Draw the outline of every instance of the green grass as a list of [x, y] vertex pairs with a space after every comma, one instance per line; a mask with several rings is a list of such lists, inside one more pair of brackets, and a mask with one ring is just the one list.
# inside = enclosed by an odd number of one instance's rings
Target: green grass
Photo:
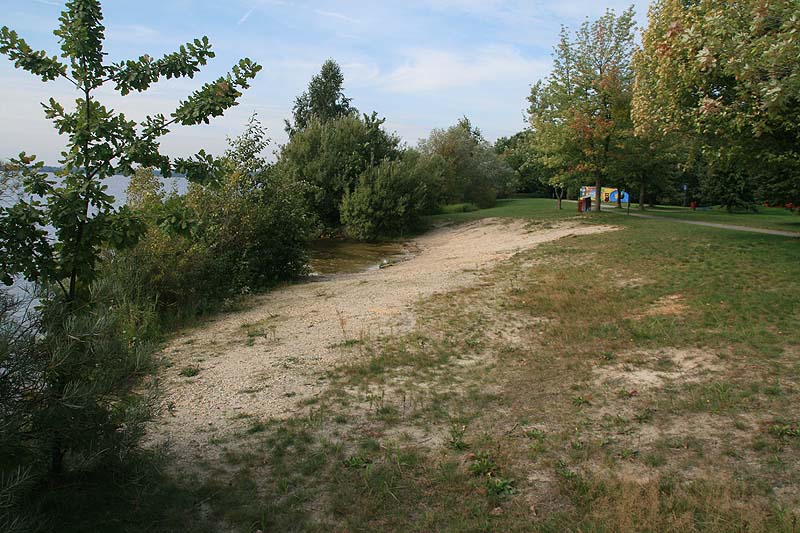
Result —
[[573, 217], [577, 215], [575, 204], [564, 203], [564, 207], [561, 211], [555, 210], [555, 201], [550, 199], [534, 198], [522, 198], [518, 199], [499, 199], [495, 207], [491, 208], [467, 212], [457, 212], [440, 214], [429, 217], [431, 221], [438, 222], [446, 221], [453, 222], [462, 222], [491, 217], [516, 218], [554, 220]]
[[[729, 213], [723, 208], [716, 207], [708, 209], [700, 209], [693, 211], [689, 208], [677, 207], [658, 206], [653, 208], [649, 208], [644, 211], [645, 214], [681, 219], [752, 227], [785, 231], [792, 231], [800, 233], [800, 214], [781, 208], [758, 207], [758, 213], [738, 212]], [[636, 206], [632, 206], [634, 212]]]
[[[168, 476], [152, 462], [132, 472], [87, 474], [41, 496], [36, 516], [62, 531], [319, 531], [793, 531], [797, 528], [800, 499], [800, 432], [795, 414], [800, 403], [800, 248], [794, 239], [599, 213], [580, 219], [618, 226], [618, 231], [560, 240], [531, 249], [477, 277], [476, 284], [419, 302], [414, 332], [358, 342], [352, 361], [327, 375], [329, 386], [304, 413], [282, 421], [247, 420], [218, 463], [197, 466], [204, 476]], [[436, 216], [437, 220], [466, 221], [482, 216], [517, 216], [546, 224], [576, 215], [568, 203], [560, 213], [549, 199], [502, 200], [495, 209]]]
[[180, 375], [184, 377], [194, 377], [199, 374], [201, 370], [199, 366], [195, 365], [191, 365], [182, 368], [179, 372]]
[[[728, 212], [723, 208], [717, 207], [693, 211], [688, 208], [672, 206], [658, 206], [644, 210], [645, 214], [681, 219], [786, 231], [800, 232], [800, 215], [782, 208], [759, 207], [757, 213], [745, 212]], [[554, 220], [569, 218], [577, 216], [575, 202], [564, 201], [562, 211], [555, 210], [555, 200], [542, 198], [517, 198], [513, 199], [500, 199], [494, 208], [467, 211], [463, 208], [469, 204], [458, 204], [447, 206], [443, 213], [428, 217], [433, 221], [461, 222], [491, 217]], [[630, 211], [638, 214], [637, 204], [633, 204]], [[598, 216], [591, 213], [583, 218]]]
[[443, 206], [440, 209], [441, 214], [448, 214], [469, 212], [478, 211], [479, 207], [472, 203], [461, 203], [457, 204], [451, 204]]

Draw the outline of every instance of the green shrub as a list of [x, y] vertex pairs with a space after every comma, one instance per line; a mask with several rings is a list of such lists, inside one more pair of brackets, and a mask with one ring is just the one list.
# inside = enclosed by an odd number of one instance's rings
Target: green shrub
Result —
[[153, 390], [142, 378], [153, 369], [152, 357], [155, 345], [138, 335], [136, 320], [130, 318], [131, 302], [116, 300], [120, 292], [105, 280], [99, 280], [91, 286], [88, 301], [77, 311], [54, 295], [43, 295], [41, 313], [22, 318], [9, 313], [14, 309], [6, 296], [0, 314], [0, 367], [4, 371], [0, 386], [0, 480], [23, 474], [32, 480], [44, 475], [54, 462], [53, 453], [58, 453], [70, 469], [83, 469], [122, 460], [136, 449], [144, 433], [144, 424], [153, 417], [156, 406]]
[[277, 166], [279, 173], [294, 181], [308, 183], [314, 187], [309, 190], [309, 203], [323, 224], [330, 228], [337, 228], [340, 222], [340, 207], [344, 195], [355, 187], [361, 174], [374, 165], [385, 159], [397, 159], [400, 155], [398, 137], [382, 129], [383, 120], [374, 115], [360, 117], [354, 114], [328, 121], [311, 120], [305, 128], [294, 133], [289, 142], [282, 148]]
[[423, 215], [431, 209], [428, 184], [420, 172], [421, 167], [418, 155], [414, 155], [395, 161], [384, 160], [378, 165], [368, 169], [362, 174], [354, 191], [345, 194], [341, 208], [341, 221], [345, 226], [346, 234], [350, 237], [361, 240], [373, 240], [386, 237], [397, 237], [420, 228]]
[[513, 188], [514, 175], [513, 171], [488, 142], [484, 139], [480, 130], [474, 127], [468, 119], [463, 118], [456, 125], [444, 130], [438, 129], [431, 132], [429, 138], [420, 142], [420, 151], [430, 157], [437, 157], [442, 161], [443, 175], [439, 189], [439, 203], [473, 203], [482, 208], [494, 207], [497, 196], [508, 194]]
[[493, 207], [496, 205], [497, 191], [491, 181], [484, 177], [478, 177], [466, 185], [464, 193], [464, 201], [475, 204], [481, 209]]
[[132, 178], [127, 193], [129, 207], [149, 222], [147, 232], [135, 247], [115, 255], [106, 268], [105, 275], [115, 278], [118, 284], [142, 287], [157, 301], [160, 317], [179, 321], [183, 318], [201, 313], [238, 294], [264, 289], [282, 281], [293, 279], [304, 272], [308, 261], [308, 242], [313, 233], [314, 219], [309, 213], [305, 199], [309, 188], [304, 182], [288, 179], [259, 156], [269, 143], [258, 120], [253, 115], [243, 135], [229, 141], [231, 148], [219, 163], [223, 176], [207, 186], [192, 184], [185, 195], [165, 194], [160, 180], [148, 169], [140, 169]]
[[[257, 176], [247, 176], [233, 171], [216, 187], [191, 187], [185, 197], [167, 197], [163, 204], [177, 203], [182, 206], [187, 230], [175, 231], [175, 222], [158, 224], [160, 203], [139, 208], [145, 213], [150, 213], [148, 231], [135, 247], [117, 255], [110, 268], [121, 281], [137, 272], [137, 282], [143, 284], [158, 301], [160, 310], [172, 316], [193, 315], [208, 310], [224, 300], [239, 294], [267, 288], [285, 280], [291, 280], [304, 272], [308, 258], [308, 242], [312, 234], [313, 220], [307, 213], [303, 185], [282, 180], [272, 172], [265, 172]], [[162, 210], [176, 212], [174, 206]]]
[[445, 214], [463, 213], [476, 211], [480, 209], [477, 205], [470, 203], [460, 203], [456, 204], [452, 204], [441, 206], [438, 213]]

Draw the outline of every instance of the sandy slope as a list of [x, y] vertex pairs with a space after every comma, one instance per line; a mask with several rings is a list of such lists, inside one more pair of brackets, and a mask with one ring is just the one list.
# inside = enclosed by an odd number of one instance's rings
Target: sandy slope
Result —
[[[351, 351], [336, 347], [346, 339], [356, 339], [361, 336], [406, 331], [415, 325], [412, 304], [420, 298], [470, 284], [477, 269], [487, 268], [521, 250], [569, 235], [583, 235], [606, 231], [612, 227], [565, 223], [549, 229], [526, 228], [526, 223], [518, 220], [488, 219], [459, 226], [442, 228], [420, 237], [410, 244], [417, 251], [410, 260], [385, 269], [335, 277], [321, 281], [288, 286], [257, 297], [248, 311], [226, 315], [175, 337], [163, 353], [172, 364], [162, 375], [167, 410], [151, 431], [151, 441], [170, 440], [176, 448], [201, 454], [211, 439], [222, 436], [243, 414], [263, 418], [289, 416], [298, 411], [297, 402], [312, 396], [325, 386], [324, 372], [347, 359]], [[180, 375], [181, 369], [191, 365], [199, 367], [199, 375], [188, 378]]]

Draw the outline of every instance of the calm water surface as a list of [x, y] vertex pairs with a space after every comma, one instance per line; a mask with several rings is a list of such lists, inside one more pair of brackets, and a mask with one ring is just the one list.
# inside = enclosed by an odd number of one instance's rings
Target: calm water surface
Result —
[[310, 266], [313, 273], [320, 275], [329, 275], [341, 273], [354, 273], [379, 268], [382, 263], [397, 259], [405, 255], [404, 246], [399, 243], [379, 243], [375, 244], [339, 239], [316, 240], [311, 247], [311, 255]]

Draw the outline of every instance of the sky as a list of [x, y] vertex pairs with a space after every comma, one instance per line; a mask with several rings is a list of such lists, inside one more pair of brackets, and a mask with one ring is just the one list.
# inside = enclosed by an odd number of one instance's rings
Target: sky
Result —
[[[226, 148], [226, 138], [237, 136], [255, 111], [273, 141], [270, 152], [287, 140], [282, 121], [290, 116], [295, 97], [303, 92], [326, 58], [333, 58], [343, 68], [346, 94], [360, 111], [386, 117], [385, 127], [413, 146], [434, 128], [446, 128], [465, 115], [492, 141], [525, 128], [524, 110], [531, 85], [548, 74], [560, 27], [577, 28], [586, 18], [595, 19], [609, 7], [619, 13], [633, 4], [639, 26], [646, 24], [647, 0], [406, 0], [401, 2], [372, 0], [104, 0], [103, 4], [106, 32], [105, 50], [111, 63], [147, 54], [157, 58], [200, 36], [208, 36], [217, 55], [194, 79], [164, 80], [143, 93], [120, 97], [110, 87], [97, 93], [101, 102], [135, 120], [156, 113], [170, 114], [181, 100], [205, 83], [224, 75], [241, 57], [248, 57], [264, 67], [235, 108], [208, 125], [176, 128], [161, 142], [164, 154], [186, 157], [202, 148], [219, 156]], [[64, 142], [44, 116], [40, 103], [53, 97], [67, 105], [78, 96], [68, 81], [43, 82], [0, 58], [0, 158], [12, 157], [23, 150], [50, 164], [57, 164]], [[17, 31], [34, 49], [45, 49], [52, 55], [59, 52], [57, 38], [53, 35], [64, 0], [0, 0], [0, 23]]]

